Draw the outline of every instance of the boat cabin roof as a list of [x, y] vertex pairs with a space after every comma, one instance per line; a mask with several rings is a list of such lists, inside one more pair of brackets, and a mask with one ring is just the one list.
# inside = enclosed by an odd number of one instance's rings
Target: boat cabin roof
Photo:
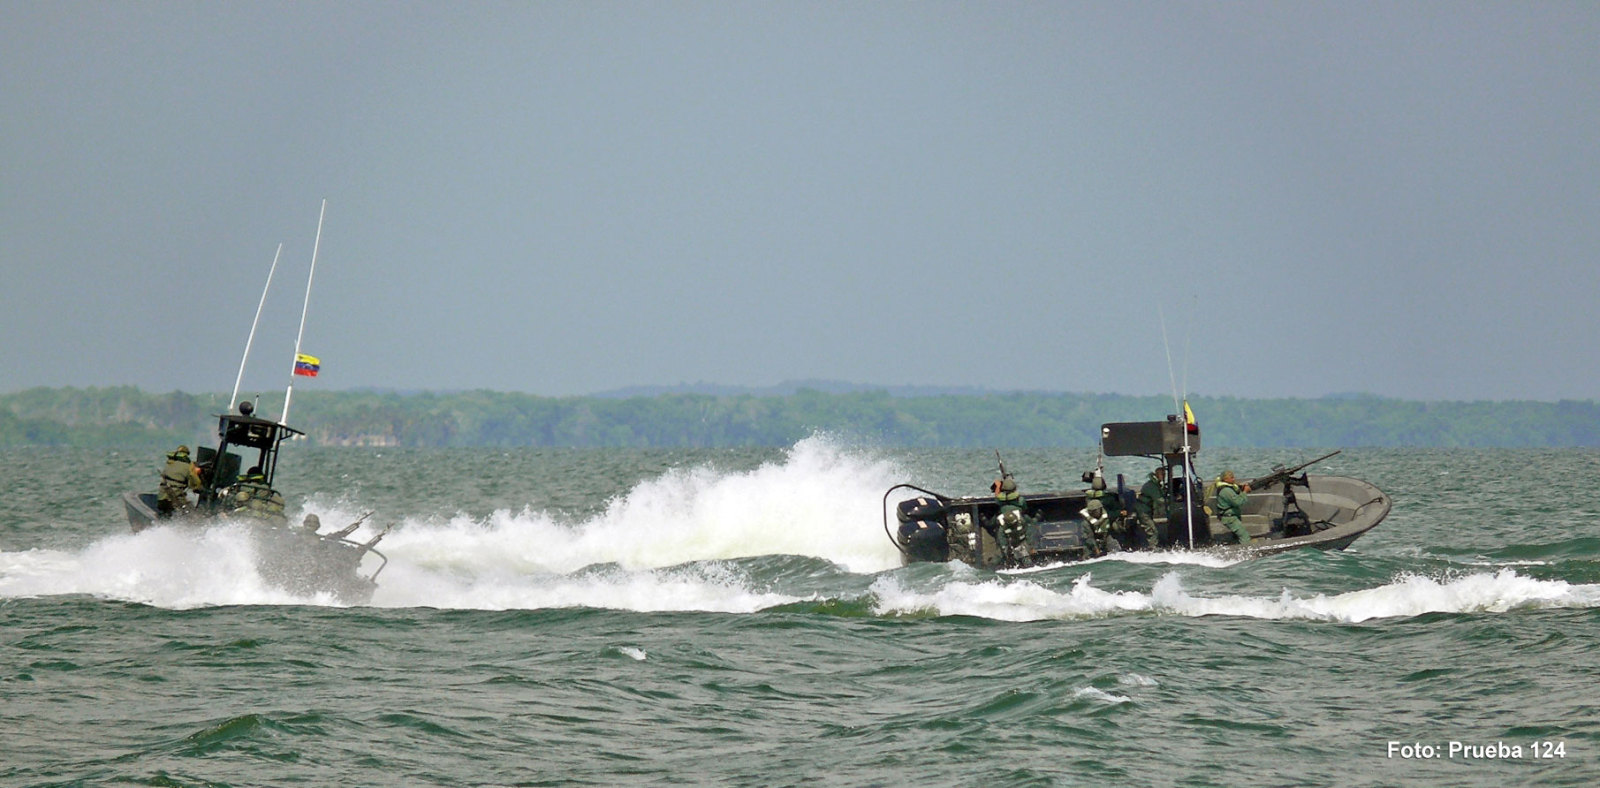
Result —
[[1200, 436], [1197, 426], [1186, 424], [1176, 416], [1168, 416], [1166, 421], [1107, 423], [1101, 426], [1101, 444], [1103, 453], [1108, 456], [1133, 456], [1168, 457], [1197, 454], [1200, 449]]
[[235, 414], [224, 414], [219, 416], [219, 436], [227, 445], [242, 446], [259, 449], [268, 449], [276, 446], [277, 442], [305, 433], [286, 425], [263, 419]]

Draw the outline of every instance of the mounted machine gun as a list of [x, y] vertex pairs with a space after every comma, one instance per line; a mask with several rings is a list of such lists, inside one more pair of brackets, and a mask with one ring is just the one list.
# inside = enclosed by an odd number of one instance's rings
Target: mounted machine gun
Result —
[[1274, 467], [1271, 473], [1251, 480], [1247, 484], [1249, 490], [1257, 490], [1276, 485], [1283, 486], [1283, 511], [1281, 526], [1286, 536], [1302, 536], [1311, 534], [1329, 526], [1324, 523], [1313, 523], [1300, 506], [1293, 490], [1296, 485], [1309, 489], [1307, 475], [1303, 472], [1305, 468], [1339, 454], [1343, 450], [1336, 450], [1320, 457], [1287, 469], [1280, 465]]

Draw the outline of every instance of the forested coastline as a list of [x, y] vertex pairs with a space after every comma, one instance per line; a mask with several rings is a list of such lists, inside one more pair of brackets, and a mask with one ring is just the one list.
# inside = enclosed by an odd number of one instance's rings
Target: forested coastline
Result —
[[[721, 394], [667, 393], [621, 397], [549, 397], [482, 390], [450, 393], [296, 392], [291, 421], [318, 445], [408, 446], [674, 447], [786, 446], [820, 430], [889, 447], [1093, 447], [1103, 422], [1159, 419], [1174, 411], [1172, 397], [1055, 393], [973, 393], [896, 396], [883, 389], [833, 393], [803, 389], [787, 394]], [[1195, 396], [1190, 400], [1208, 446], [1261, 447], [1600, 447], [1600, 403], [1593, 401], [1422, 402], [1357, 395], [1312, 399], [1245, 399]], [[0, 396], [0, 447], [55, 446], [147, 447], [209, 440], [216, 413], [226, 406], [226, 394], [150, 393], [133, 387], [37, 388]], [[282, 395], [261, 397], [261, 413], [276, 416], [282, 410]]]

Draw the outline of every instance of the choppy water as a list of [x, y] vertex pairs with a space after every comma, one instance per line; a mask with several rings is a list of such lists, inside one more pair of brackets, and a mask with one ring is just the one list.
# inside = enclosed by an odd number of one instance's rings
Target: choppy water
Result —
[[[153, 484], [159, 456], [79, 450], [0, 452], [10, 504], [0, 516], [0, 785], [1217, 785], [1593, 785], [1600, 781], [1600, 659], [1600, 453], [1589, 451], [1348, 451], [1318, 469], [1371, 479], [1395, 499], [1390, 519], [1344, 554], [1303, 551], [1239, 563], [1208, 555], [1154, 554], [1002, 575], [942, 564], [902, 568], [881, 527], [881, 492], [901, 480], [961, 494], [985, 489], [994, 458], [988, 452], [884, 450], [814, 437], [787, 451], [489, 451], [290, 448], [280, 478], [295, 515], [315, 511], [330, 526], [376, 510], [358, 537], [392, 522], [379, 589], [369, 607], [341, 607], [279, 591], [259, 579], [242, 530], [127, 532], [117, 494]], [[1025, 490], [1066, 486], [1093, 462], [1086, 452], [1016, 451], [1005, 458]], [[1201, 471], [1257, 472], [1303, 453], [1209, 451]]]

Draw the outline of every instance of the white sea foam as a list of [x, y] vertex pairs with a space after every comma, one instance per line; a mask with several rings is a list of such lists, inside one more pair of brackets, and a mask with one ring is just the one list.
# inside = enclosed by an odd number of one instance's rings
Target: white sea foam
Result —
[[[881, 495], [899, 474], [892, 466], [819, 436], [799, 442], [781, 459], [747, 471], [728, 472], [705, 466], [674, 470], [640, 482], [587, 521], [568, 523], [541, 511], [498, 511], [483, 520], [459, 516], [447, 522], [401, 521], [377, 547], [387, 559], [372, 605], [497, 609], [527, 609], [580, 606], [645, 611], [681, 610], [747, 612], [798, 600], [753, 589], [748, 579], [719, 563], [727, 559], [776, 554], [820, 557], [860, 573], [898, 566], [898, 554], [881, 530]], [[221, 526], [200, 531], [164, 527], [106, 538], [77, 553], [0, 553], [0, 597], [81, 593], [175, 607], [209, 604], [331, 603], [331, 598], [288, 595], [262, 580], [255, 569], [253, 542], [244, 526]], [[303, 512], [317, 514], [328, 530], [354, 520], [357, 512], [314, 500]], [[378, 534], [379, 523], [370, 520], [349, 537], [363, 542]], [[369, 554], [363, 569], [373, 572], [380, 559]], [[610, 567], [605, 571], [579, 572], [586, 567]]]
[[1107, 692], [1092, 686], [1078, 688], [1074, 694], [1074, 698], [1086, 699], [1109, 704], [1117, 704], [1130, 702], [1132, 698]]
[[999, 570], [1004, 575], [1025, 575], [1055, 570], [1067, 566], [1083, 567], [1106, 562], [1117, 562], [1148, 565], [1187, 565], [1214, 568], [1221, 568], [1251, 560], [1251, 556], [1236, 550], [1201, 550], [1191, 551], [1133, 551], [1113, 553], [1083, 561], [1070, 563], [1061, 562], [1026, 568]]
[[382, 549], [395, 560], [425, 568], [479, 573], [496, 570], [518, 573], [567, 573], [593, 564], [616, 564], [628, 569], [660, 568], [689, 562], [778, 554], [821, 557], [856, 572], [880, 571], [898, 565], [898, 553], [882, 531], [881, 494], [898, 476], [892, 465], [842, 448], [830, 438], [819, 436], [800, 441], [782, 459], [748, 471], [728, 472], [705, 466], [675, 470], [641, 482], [586, 522], [563, 523], [550, 513], [537, 511], [499, 511], [482, 521], [460, 516], [445, 524], [405, 523], [386, 539]]
[[1477, 573], [1445, 578], [1406, 575], [1380, 586], [1333, 595], [1298, 596], [1287, 588], [1277, 597], [1227, 595], [1212, 597], [1190, 594], [1175, 571], [1160, 578], [1149, 592], [1107, 591], [1093, 587], [1091, 574], [1081, 575], [1067, 592], [1048, 589], [1030, 580], [955, 581], [932, 591], [907, 591], [892, 575], [881, 578], [871, 587], [877, 611], [883, 614], [928, 613], [977, 616], [1010, 621], [1096, 617], [1127, 611], [1186, 616], [1227, 615], [1263, 619], [1286, 619], [1358, 622], [1374, 619], [1411, 617], [1428, 613], [1502, 612], [1527, 607], [1600, 607], [1600, 585], [1574, 585], [1558, 580], [1541, 580], [1522, 576], [1509, 568], [1493, 573]]
[[264, 582], [256, 571], [254, 542], [245, 527], [225, 524], [197, 531], [171, 527], [154, 527], [136, 535], [126, 534], [105, 538], [78, 552], [43, 550], [0, 554], [0, 597], [42, 596], [68, 594], [85, 594], [173, 608], [187, 608], [205, 605], [268, 604], [329, 601], [295, 596]]

